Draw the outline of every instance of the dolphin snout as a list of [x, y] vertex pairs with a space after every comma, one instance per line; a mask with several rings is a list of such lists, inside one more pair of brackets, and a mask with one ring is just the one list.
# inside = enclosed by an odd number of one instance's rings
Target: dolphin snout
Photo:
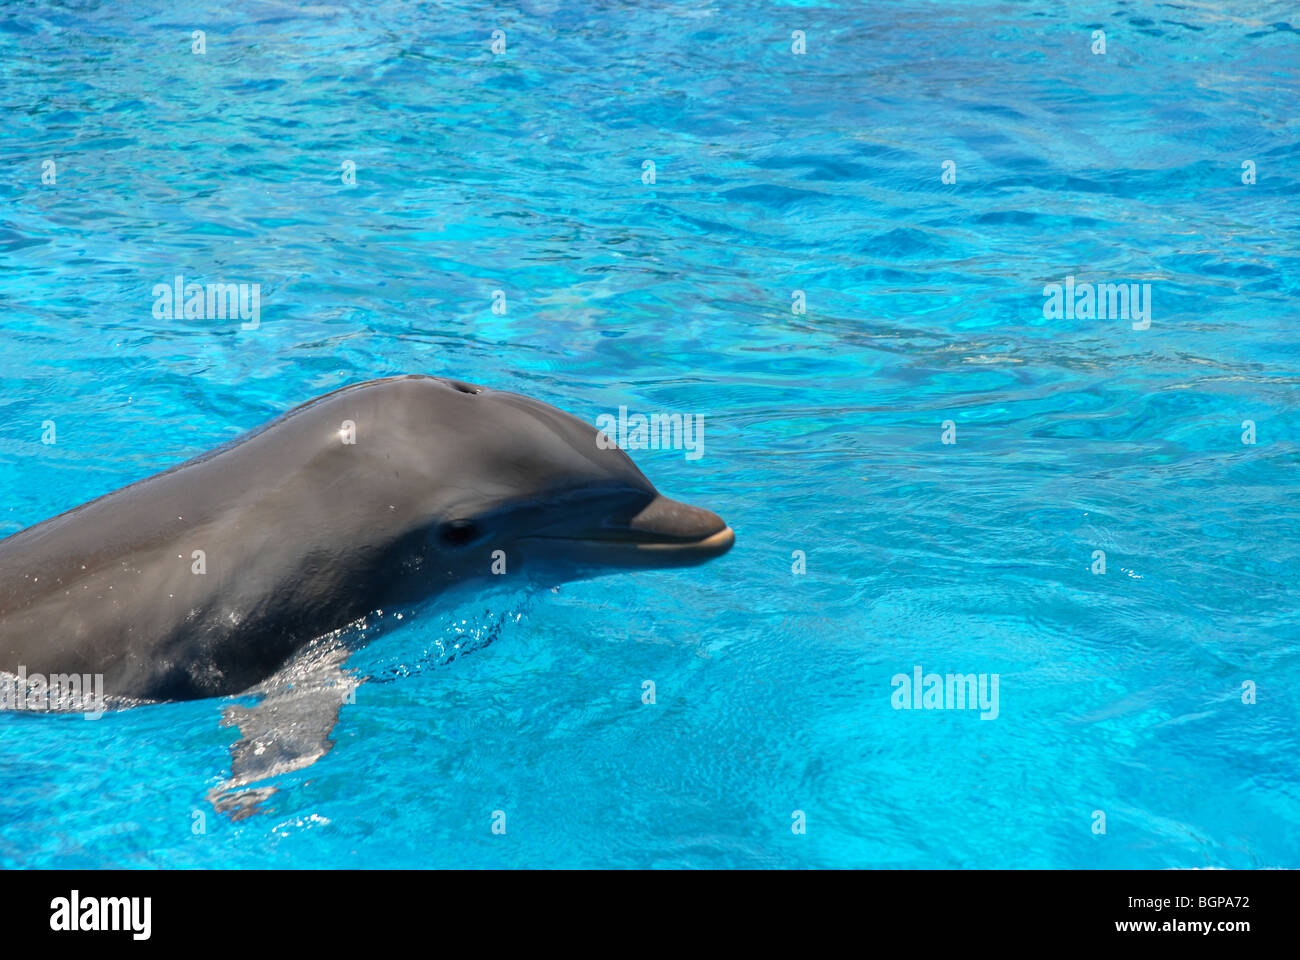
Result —
[[545, 544], [551, 558], [567, 558], [582, 564], [617, 567], [648, 568], [696, 565], [725, 554], [734, 544], [735, 536], [731, 528], [715, 513], [674, 500], [655, 493], [648, 502], [643, 501], [628, 509], [619, 509], [598, 520], [588, 514], [578, 525], [569, 520], [563, 526], [553, 525], [528, 537], [526, 541]]
[[650, 503], [628, 521], [627, 527], [636, 539], [659, 540], [670, 542], [702, 541], [729, 528], [720, 516], [710, 511], [657, 495]]
[[641, 551], [651, 551], [662, 556], [658, 558], [666, 562], [696, 563], [727, 553], [734, 543], [734, 533], [721, 517], [710, 511], [659, 495], [627, 522], [626, 533], [628, 539]]

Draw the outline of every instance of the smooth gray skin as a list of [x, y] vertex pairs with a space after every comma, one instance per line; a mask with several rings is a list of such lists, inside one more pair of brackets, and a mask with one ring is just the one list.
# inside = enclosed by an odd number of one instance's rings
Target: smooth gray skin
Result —
[[[108, 696], [147, 701], [223, 696], [244, 691], [267, 678], [307, 643], [381, 608], [416, 603], [459, 581], [492, 575], [493, 551], [504, 550], [508, 576], [537, 571], [557, 582], [619, 569], [697, 564], [728, 551], [735, 535], [715, 514], [661, 497], [622, 450], [598, 448], [595, 428], [542, 402], [453, 380], [415, 375], [358, 383], [304, 404], [230, 444], [88, 503], [0, 541], [0, 671], [51, 674], [102, 674]], [[206, 574], [193, 573], [193, 552], [206, 556]], [[355, 444], [344, 443], [343, 422], [355, 423]]]

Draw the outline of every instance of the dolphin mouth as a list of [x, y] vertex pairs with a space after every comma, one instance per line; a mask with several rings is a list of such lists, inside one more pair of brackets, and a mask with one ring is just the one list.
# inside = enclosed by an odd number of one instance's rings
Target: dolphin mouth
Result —
[[592, 528], [572, 532], [540, 534], [529, 538], [579, 550], [590, 560], [615, 565], [671, 566], [700, 563], [726, 553], [735, 543], [735, 532], [717, 514], [657, 494], [646, 506], [625, 520], [611, 520]]
[[638, 550], [671, 552], [682, 551], [705, 553], [711, 556], [717, 556], [726, 552], [734, 545], [735, 535], [731, 527], [724, 525], [722, 529], [699, 540], [677, 541], [635, 540], [631, 544]]

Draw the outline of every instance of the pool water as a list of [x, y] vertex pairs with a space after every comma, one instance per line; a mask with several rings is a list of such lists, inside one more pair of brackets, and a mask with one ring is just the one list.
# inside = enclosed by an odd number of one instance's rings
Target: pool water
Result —
[[[620, 410], [702, 416], [703, 451], [633, 450], [633, 458], [664, 493], [718, 511], [737, 531], [733, 552], [700, 569], [624, 574], [532, 592], [472, 597], [388, 625], [349, 665], [369, 678], [340, 713], [333, 750], [309, 768], [279, 777], [262, 813], [232, 821], [205, 800], [231, 769], [223, 700], [153, 705], [100, 718], [0, 713], [0, 867], [531, 866], [696, 867], [1300, 867], [1300, 310], [1300, 37], [1293, 3], [1103, 2], [822, 4], [525, 2], [510, 6], [389, 2], [204, 4], [143, 2], [10, 5], [0, 13], [0, 535], [7, 535], [226, 441], [340, 384], [407, 372], [448, 375], [538, 397], [591, 421]], [[186, 281], [259, 284], [260, 321], [155, 316], [154, 285]], [[916, 669], [999, 679], [992, 709], [898, 709], [895, 679]], [[1149, 321], [1046, 310], [1045, 286], [1149, 283]]]

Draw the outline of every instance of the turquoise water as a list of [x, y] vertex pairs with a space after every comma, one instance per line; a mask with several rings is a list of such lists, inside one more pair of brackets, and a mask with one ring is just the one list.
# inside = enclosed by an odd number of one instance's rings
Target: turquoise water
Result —
[[[1292, 4], [1107, 3], [771, 5], [720, 3], [327, 4], [41, 3], [0, 10], [0, 536], [204, 451], [338, 385], [407, 371], [448, 375], [529, 394], [590, 420], [618, 409], [703, 415], [705, 455], [653, 449], [632, 455], [664, 493], [717, 510], [738, 532], [732, 553], [702, 569], [618, 576], [428, 611], [384, 633], [350, 662], [370, 679], [341, 713], [332, 753], [280, 779], [264, 813], [231, 822], [204, 799], [230, 772], [223, 700], [149, 706], [98, 720], [0, 713], [0, 866], [1300, 867], [1300, 664], [1300, 336], [1297, 332], [1300, 24]], [[154, 317], [152, 287], [174, 278], [261, 284], [260, 324]], [[923, 670], [998, 675], [999, 712], [893, 709], [893, 676]], [[1150, 284], [1150, 321], [1044, 317], [1045, 284], [1082, 281]]]

